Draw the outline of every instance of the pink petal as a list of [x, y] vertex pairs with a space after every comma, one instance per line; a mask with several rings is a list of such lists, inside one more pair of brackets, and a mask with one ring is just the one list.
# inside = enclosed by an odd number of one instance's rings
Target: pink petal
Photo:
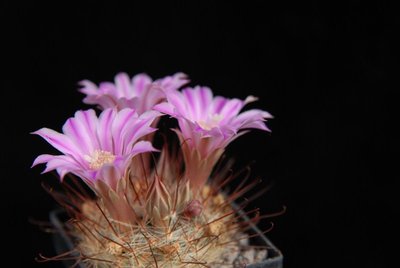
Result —
[[71, 138], [78, 147], [81, 148], [84, 154], [91, 154], [94, 150], [98, 148], [98, 144], [96, 135], [95, 130], [97, 122], [97, 118], [93, 110], [87, 111], [80, 111], [76, 112], [74, 118], [69, 118], [63, 127], [63, 131], [67, 136]]
[[243, 107], [244, 102], [238, 99], [232, 99], [228, 101], [227, 101], [224, 106], [221, 110], [220, 114], [225, 118], [231, 118], [237, 115], [239, 112]]
[[92, 82], [88, 80], [84, 80], [79, 82], [79, 85], [83, 87], [79, 90], [79, 91], [87, 95], [97, 95], [98, 93], [98, 89], [96, 85]]
[[82, 166], [78, 165], [75, 161], [68, 156], [61, 155], [57, 156], [47, 162], [46, 167], [46, 169], [42, 172], [45, 173], [55, 169], [60, 169], [67, 170], [67, 172], [70, 172], [82, 168]]
[[113, 83], [109, 82], [101, 82], [99, 85], [99, 90], [98, 88], [99, 93], [98, 94], [104, 95], [106, 94], [112, 96], [116, 97], [114, 98], [118, 98], [124, 95], [123, 94], [119, 89], [118, 91], [118, 89]]
[[154, 112], [148, 112], [139, 117], [138, 119], [132, 120], [131, 125], [126, 130], [124, 133], [125, 147], [124, 145], [125, 150], [131, 150], [132, 145], [138, 140], [143, 137], [157, 130], [156, 128], [151, 127], [151, 125], [155, 119], [155, 118], [159, 116], [159, 113], [152, 111]]
[[44, 171], [41, 173], [46, 173], [50, 171], [55, 170], [60, 174], [60, 173], [64, 174], [60, 179], [62, 180], [65, 174], [73, 171], [82, 168], [74, 159], [69, 156], [61, 155], [53, 156], [55, 155], [48, 155], [44, 154], [46, 155], [41, 155], [36, 158], [32, 166], [34, 166], [38, 164], [46, 163], [46, 167]]
[[82, 150], [76, 146], [76, 144], [67, 136], [63, 134], [57, 132], [51, 129], [45, 128], [41, 129], [31, 134], [36, 134], [42, 137], [43, 138], [54, 147], [61, 152], [65, 154], [74, 155], [74, 156], [82, 154]]
[[91, 104], [98, 104], [103, 110], [109, 108], [113, 108], [118, 107], [118, 99], [114, 96], [104, 94], [106, 95], [99, 95], [92, 99], [88, 99], [90, 98], [84, 99], [84, 103]]
[[122, 110], [122, 109], [135, 107], [137, 108], [138, 97], [134, 97], [130, 99], [128, 99], [124, 97], [117, 99], [117, 103], [115, 107], [118, 110]]
[[213, 106], [213, 113], [219, 114], [219, 112], [220, 114], [223, 107], [224, 107], [229, 100], [220, 96], [216, 96], [214, 99]]
[[98, 124], [98, 119], [94, 110], [92, 109], [86, 111], [78, 112], [75, 114], [75, 118], [79, 121], [81, 121], [83, 126], [85, 127], [85, 130], [91, 140], [91, 142], [94, 148], [99, 148], [99, 145], [96, 132]]
[[127, 98], [133, 97], [133, 93], [131, 85], [129, 76], [125, 73], [120, 73], [115, 76], [115, 85], [117, 89], [121, 94], [123, 96]]
[[265, 119], [269, 119], [274, 117], [269, 113], [268, 112], [256, 109], [252, 109], [252, 110], [247, 111], [240, 114], [233, 120], [232, 124], [233, 124], [238, 128], [252, 128], [259, 129], [267, 131], [270, 131], [264, 123]]
[[202, 115], [201, 107], [200, 98], [200, 92], [201, 88], [200, 87], [196, 87], [193, 89], [187, 89], [183, 91], [183, 93], [188, 103], [187, 108], [188, 106], [188, 111], [191, 111], [192, 117], [190, 118], [194, 121], [198, 121], [202, 118], [201, 113]]
[[249, 96], [248, 95], [244, 101], [244, 105], [245, 105], [247, 104], [258, 100], [258, 97], [257, 97], [250, 95]]
[[49, 161], [55, 157], [54, 155], [44, 154], [43, 155], [39, 155], [34, 161], [31, 167], [33, 167], [39, 164], [45, 163]]
[[153, 109], [162, 113], [167, 114], [172, 116], [176, 116], [175, 109], [175, 107], [171, 104], [167, 102], [163, 102], [163, 103], [158, 104], [153, 107]]
[[152, 82], [152, 80], [148, 75], [144, 74], [137, 74], [139, 75], [135, 75], [132, 79], [132, 83], [133, 87], [137, 93], [136, 96], [140, 95]]
[[128, 123], [133, 118], [137, 117], [137, 116], [136, 112], [132, 109], [126, 108], [116, 114], [116, 116], [113, 122], [111, 130], [113, 138], [114, 149], [114, 153], [117, 155], [121, 155], [123, 154], [124, 146], [124, 138], [125, 133], [124, 133]]
[[210, 88], [204, 87], [203, 86], [200, 90], [200, 99], [201, 107], [202, 111], [208, 110], [209, 108], [212, 103], [213, 98], [213, 94]]
[[122, 178], [123, 174], [123, 173], [114, 166], [112, 165], [105, 165], [97, 172], [95, 180], [101, 180], [103, 181], [113, 189], [115, 190], [117, 186], [119, 180]]
[[163, 89], [167, 92], [171, 91], [175, 91], [182, 86], [188, 83], [189, 81], [187, 75], [183, 73], [177, 73], [172, 76], [168, 76], [159, 80], [155, 81], [155, 83], [159, 83]]
[[182, 115], [183, 115], [188, 118], [193, 118], [193, 113], [191, 108], [190, 110], [190, 102], [185, 101], [184, 96], [179, 92], [172, 92], [167, 95], [168, 102], [174, 107], [175, 113]]
[[131, 151], [131, 155], [132, 157], [138, 154], [148, 152], [156, 152], [160, 150], [155, 149], [150, 142], [146, 141], [138, 141], [133, 147]]
[[106, 151], [110, 152], [114, 152], [113, 146], [112, 135], [111, 131], [110, 131], [112, 123], [116, 115], [116, 110], [112, 109], [106, 109], [100, 114], [99, 121], [97, 129], [97, 136], [99, 141], [100, 147], [101, 148]]

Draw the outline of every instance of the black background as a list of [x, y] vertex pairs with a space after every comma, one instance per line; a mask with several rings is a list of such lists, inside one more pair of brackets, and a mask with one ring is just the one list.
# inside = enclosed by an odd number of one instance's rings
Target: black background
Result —
[[316, 1], [309, 2], [247, 1], [239, 4], [194, 2], [160, 3], [103, 4], [99, 1], [76, 5], [61, 3], [13, 3], [4, 0], [1, 5], [3, 57], [2, 64], [1, 94], [3, 146], [1, 157], [2, 168], [1, 235], [6, 251], [2, 250], [3, 261], [14, 261], [14, 267], [58, 267], [58, 263], [38, 264], [33, 259], [40, 253], [49, 256], [53, 254], [50, 237], [28, 222], [29, 218], [45, 220], [55, 203], [40, 186], [42, 180], [55, 180], [52, 175], [39, 175], [43, 167], [30, 169], [33, 159], [39, 154], [51, 152], [50, 146], [30, 132], [45, 126], [60, 131], [63, 123], [77, 110], [89, 108], [80, 102], [84, 96], [77, 91], [77, 82], [85, 78], [96, 82], [112, 80], [116, 73], [124, 71], [132, 75], [143, 71], [156, 78], [182, 71], [191, 76], [192, 84], [208, 85], [219, 95], [243, 98], [250, 94], [258, 96], [260, 100], [251, 106], [267, 110], [276, 116], [268, 124], [272, 130], [271, 135], [255, 131], [232, 144], [227, 153], [243, 165], [254, 160], [252, 175], [264, 179], [263, 184], [274, 186], [253, 204], [266, 213], [277, 211], [284, 205], [288, 208], [286, 214], [275, 219], [275, 227], [268, 235], [285, 256], [285, 267], [389, 267], [389, 260], [395, 256], [398, 246], [389, 247], [398, 226], [393, 219], [399, 216], [397, 194], [398, 136], [394, 129], [398, 122], [395, 93], [400, 88], [393, 78], [398, 63], [396, 39], [398, 19], [394, 7], [382, 1], [348, 1], [344, 4]]

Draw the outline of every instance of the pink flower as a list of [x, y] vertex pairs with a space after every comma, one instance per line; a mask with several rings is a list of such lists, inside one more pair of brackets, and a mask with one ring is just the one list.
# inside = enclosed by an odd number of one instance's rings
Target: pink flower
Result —
[[56, 170], [60, 176], [61, 180], [68, 173], [72, 173], [80, 177], [90, 186], [95, 186], [95, 182], [99, 180], [103, 181], [113, 189], [115, 189], [118, 181], [124, 176], [133, 156], [145, 152], [156, 151], [149, 141], [137, 141], [142, 137], [157, 130], [150, 126], [155, 118], [160, 115], [154, 111], [145, 113], [140, 116], [132, 109], [126, 108], [119, 111], [112, 109], [105, 109], [98, 118], [93, 110], [81, 111], [76, 112], [74, 117], [68, 119], [63, 127], [63, 134], [47, 128], [43, 128], [33, 133], [39, 135], [43, 138], [64, 155], [54, 155], [44, 154], [37, 157], [32, 166], [46, 162], [46, 168], [43, 173]]
[[[208, 87], [199, 87], [185, 89], [181, 92], [169, 92], [167, 95], [168, 102], [156, 105], [154, 109], [171, 116], [177, 119], [180, 127], [180, 134], [184, 141], [189, 144], [191, 148], [197, 149], [204, 158], [211, 152], [225, 147], [246, 129], [259, 129], [269, 131], [265, 123], [266, 119], [273, 118], [268, 112], [256, 109], [254, 109], [240, 113], [243, 107], [248, 103], [256, 100], [254, 96], [249, 96], [245, 100], [235, 99], [229, 99], [219, 96], [214, 97], [212, 92]], [[205, 138], [207, 141], [207, 145], [203, 144]]]
[[155, 104], [159, 103], [165, 99], [165, 92], [175, 91], [188, 82], [186, 74], [181, 73], [177, 73], [172, 76], [168, 76], [153, 82], [149, 76], [145, 74], [139, 74], [130, 79], [126, 73], [121, 73], [115, 76], [115, 83], [107, 82], [103, 82], [97, 87], [93, 82], [86, 80], [80, 82], [80, 86], [84, 86], [79, 90], [87, 96], [83, 99], [83, 103], [99, 105], [101, 109], [112, 108], [122, 109], [125, 108], [133, 108], [140, 114], [151, 109]]
[[254, 109], [239, 113], [247, 103], [257, 100], [254, 96], [249, 96], [245, 100], [235, 99], [229, 99], [219, 96], [214, 97], [212, 92], [208, 87], [199, 87], [185, 89], [180, 92], [176, 91], [168, 92], [167, 95], [168, 102], [156, 105], [154, 109], [171, 116], [177, 119], [180, 129], [176, 131], [182, 143], [182, 148], [185, 160], [187, 178], [192, 181], [195, 187], [200, 187], [204, 184], [217, 160], [219, 159], [224, 149], [229, 143], [242, 134], [248, 129], [257, 129], [269, 131], [265, 123], [266, 119], [272, 118], [271, 114], [265, 111]]

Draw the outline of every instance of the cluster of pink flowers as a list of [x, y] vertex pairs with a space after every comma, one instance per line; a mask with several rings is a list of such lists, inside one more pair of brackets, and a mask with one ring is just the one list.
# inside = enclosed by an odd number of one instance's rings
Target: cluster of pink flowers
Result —
[[228, 144], [249, 129], [269, 130], [265, 124], [266, 120], [272, 118], [268, 112], [256, 109], [240, 112], [247, 103], [257, 100], [251, 95], [244, 100], [236, 99], [229, 99], [219, 96], [214, 96], [209, 88], [200, 86], [183, 88], [189, 81], [186, 75], [180, 73], [153, 81], [147, 74], [140, 74], [130, 78], [125, 72], [115, 76], [115, 83], [103, 82], [98, 85], [86, 80], [81, 82], [80, 92], [86, 94], [83, 103], [97, 105], [101, 110], [99, 115], [92, 109], [84, 111], [77, 111], [74, 117], [68, 119], [62, 129], [63, 134], [47, 128], [43, 128], [33, 133], [42, 137], [62, 154], [58, 155], [43, 154], [37, 157], [33, 165], [46, 163], [45, 173], [56, 169], [62, 180], [67, 173], [71, 173], [79, 177], [90, 186], [94, 185], [96, 181], [101, 180], [114, 189], [119, 181], [128, 171], [132, 158], [137, 154], [156, 151], [148, 137], [157, 130], [156, 126], [160, 116], [167, 115], [177, 120], [179, 128], [175, 130], [180, 140], [185, 163], [185, 177], [194, 187], [202, 187], [210, 174], [201, 170], [210, 170], [215, 164]]

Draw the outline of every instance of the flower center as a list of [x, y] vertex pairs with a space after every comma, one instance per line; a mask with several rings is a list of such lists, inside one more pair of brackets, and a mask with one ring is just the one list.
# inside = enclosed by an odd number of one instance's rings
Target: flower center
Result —
[[90, 155], [85, 155], [84, 157], [89, 163], [89, 168], [95, 170], [99, 169], [100, 168], [105, 164], [109, 164], [114, 162], [115, 158], [115, 155], [107, 151], [100, 150], [96, 150], [89, 156]]
[[213, 128], [218, 126], [220, 122], [223, 118], [224, 117], [220, 114], [214, 114], [210, 116], [208, 116], [206, 120], [201, 120], [197, 122], [201, 128], [202, 128], [205, 130], [210, 130]]

